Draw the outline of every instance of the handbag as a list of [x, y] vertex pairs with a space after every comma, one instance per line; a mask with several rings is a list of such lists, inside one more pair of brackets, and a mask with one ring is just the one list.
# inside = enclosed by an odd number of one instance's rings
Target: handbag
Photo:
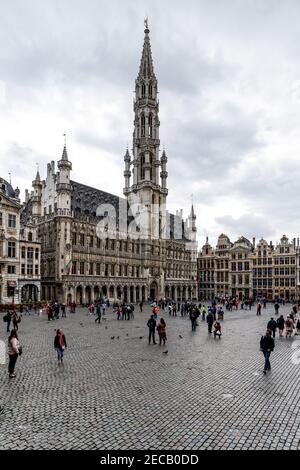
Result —
[[21, 356], [23, 352], [23, 349], [21, 345], [19, 348], [19, 356]]

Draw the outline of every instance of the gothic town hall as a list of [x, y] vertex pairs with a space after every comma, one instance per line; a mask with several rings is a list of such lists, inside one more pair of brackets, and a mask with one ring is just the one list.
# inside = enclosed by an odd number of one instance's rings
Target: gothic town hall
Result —
[[142, 300], [166, 298], [176, 300], [197, 299], [197, 262], [196, 217], [192, 206], [187, 219], [183, 220], [181, 211], [171, 215], [166, 208], [167, 197], [168, 159], [164, 150], [160, 157], [158, 83], [154, 71], [148, 25], [146, 25], [141, 62], [135, 86], [133, 145], [132, 156], [127, 149], [124, 159], [125, 169], [124, 173], [125, 183], [123, 191], [125, 197], [121, 198], [72, 180], [72, 160], [65, 145], [61, 157], [56, 166], [54, 161], [48, 164], [46, 179], [41, 181], [39, 170], [32, 184], [33, 190], [27, 193], [21, 219], [23, 224], [35, 225], [41, 244], [41, 299], [65, 302], [88, 303], [104, 297], [112, 301], [137, 302]]

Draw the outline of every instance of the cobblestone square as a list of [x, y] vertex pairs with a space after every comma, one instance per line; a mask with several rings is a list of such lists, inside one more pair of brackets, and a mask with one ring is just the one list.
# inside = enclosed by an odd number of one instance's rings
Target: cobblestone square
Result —
[[[134, 321], [117, 321], [111, 307], [101, 325], [95, 324], [95, 316], [88, 316], [85, 309], [79, 309], [70, 317], [48, 322], [46, 317], [24, 316], [20, 325], [19, 336], [24, 352], [17, 362], [15, 379], [8, 379], [7, 365], [0, 365], [1, 382], [0, 389], [0, 449], [7, 449], [182, 449], [298, 449], [300, 436], [299, 391], [299, 367], [291, 357], [297, 353], [297, 335], [290, 340], [275, 338], [275, 352], [271, 356], [272, 372], [265, 377], [262, 372], [264, 358], [259, 350], [259, 341], [274, 310], [271, 304], [258, 318], [254, 307], [251, 312], [240, 310], [225, 313], [222, 340], [216, 340], [208, 335], [206, 323], [199, 320], [197, 331], [192, 333], [188, 317], [161, 315], [167, 320], [167, 346], [149, 345], [146, 324], [151, 308], [146, 306], [142, 315], [136, 306]], [[65, 333], [68, 345], [63, 365], [58, 365], [53, 343], [55, 330], [60, 326]], [[6, 341], [5, 323], [2, 323], [0, 339]], [[292, 306], [280, 307], [285, 317]]]

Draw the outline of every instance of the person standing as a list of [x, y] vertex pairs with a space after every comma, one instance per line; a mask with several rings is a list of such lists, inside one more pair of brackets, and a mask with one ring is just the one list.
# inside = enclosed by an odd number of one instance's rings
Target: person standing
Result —
[[274, 305], [275, 310], [275, 314], [278, 315], [280, 306], [278, 302], [276, 301]]
[[9, 334], [10, 330], [10, 326], [12, 319], [12, 314], [8, 309], [6, 316], [7, 327], [7, 331]]
[[207, 320], [208, 328], [208, 333], [211, 334], [212, 332], [212, 328], [214, 320], [213, 314], [210, 311], [207, 315], [206, 322]]
[[140, 309], [141, 314], [143, 311], [143, 301], [140, 301], [139, 305]]
[[277, 326], [277, 322], [275, 321], [273, 317], [271, 317], [271, 318], [267, 325], [267, 329], [271, 331], [272, 333], [273, 338], [275, 338], [275, 334]]
[[55, 338], [54, 339], [54, 348], [56, 349], [58, 357], [58, 361], [62, 363], [63, 361], [63, 359], [64, 351], [67, 346], [65, 335], [61, 329], [57, 329]]
[[16, 331], [18, 331], [18, 324], [21, 320], [21, 318], [17, 315], [16, 311], [13, 311], [12, 318], [13, 326]]
[[257, 311], [256, 315], [261, 316], [261, 307], [262, 309], [261, 303], [258, 303], [257, 306]]
[[295, 335], [300, 335], [300, 318], [297, 319], [296, 327], [296, 331]]
[[260, 348], [263, 353], [265, 360], [263, 373], [266, 374], [266, 372], [271, 370], [270, 357], [271, 352], [274, 350], [275, 344], [274, 340], [271, 336], [271, 331], [267, 330], [264, 336], [261, 337], [260, 344]]
[[62, 318], [66, 318], [66, 307], [65, 303], [62, 303], [61, 306]]
[[160, 346], [163, 340], [163, 342], [164, 346], [165, 344], [167, 339], [166, 334], [166, 324], [163, 318], [161, 318], [159, 325], [158, 324], [157, 329], [159, 337], [159, 344]]
[[192, 309], [190, 312], [190, 319], [191, 321], [192, 331], [196, 331], [197, 315], [195, 309]]
[[153, 344], [156, 344], [155, 339], [155, 334], [156, 322], [153, 315], [152, 314], [149, 320], [148, 319], [147, 325], [149, 329], [149, 344], [151, 344], [151, 337], [153, 341]]
[[8, 339], [8, 347], [9, 363], [8, 367], [9, 377], [13, 379], [16, 375], [14, 373], [16, 362], [20, 352], [20, 345], [19, 343], [17, 331], [13, 329], [10, 334], [10, 335]]
[[283, 333], [282, 335], [284, 329], [285, 323], [285, 321], [283, 315], [281, 315], [277, 320], [277, 326], [279, 330], [279, 336], [282, 337], [283, 337]]

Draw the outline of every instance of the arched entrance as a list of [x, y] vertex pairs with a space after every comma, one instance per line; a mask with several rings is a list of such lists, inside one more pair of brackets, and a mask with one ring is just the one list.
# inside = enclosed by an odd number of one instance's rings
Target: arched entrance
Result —
[[114, 286], [110, 286], [109, 291], [109, 299], [113, 300], [114, 298]]
[[86, 303], [90, 304], [92, 300], [91, 297], [91, 287], [89, 286], [87, 286], [85, 290], [85, 295]]
[[171, 300], [173, 300], [174, 302], [175, 298], [175, 288], [176, 287], [172, 286], [171, 291]]
[[165, 289], [165, 298], [168, 299], [169, 299], [170, 293], [169, 286], [166, 286]]
[[121, 300], [122, 298], [122, 291], [120, 286], [117, 286], [117, 296], [118, 300]]
[[157, 284], [156, 282], [152, 282], [150, 286], [150, 299], [154, 301], [155, 300], [157, 300], [158, 288]]
[[123, 299], [125, 303], [128, 302], [128, 293], [127, 286], [125, 286], [123, 290]]
[[146, 291], [145, 286], [142, 286], [142, 301], [145, 301], [146, 299]]
[[186, 288], [185, 285], [182, 289], [182, 300], [184, 301], [188, 300], [186, 298]]
[[98, 286], [95, 286], [94, 289], [94, 299], [95, 301], [99, 301], [100, 297], [100, 290]]
[[130, 286], [130, 303], [133, 303], [134, 301], [134, 287], [132, 286]]
[[78, 304], [82, 304], [83, 302], [83, 291], [81, 286], [78, 286], [76, 290], [76, 303]]
[[188, 297], [190, 301], [191, 299], [191, 287], [188, 287]]
[[104, 286], [102, 288], [102, 295], [103, 297], [107, 297], [107, 288], [108, 287]]
[[139, 286], [136, 286], [136, 302], [139, 302], [140, 300], [140, 290]]
[[21, 292], [21, 298], [22, 302], [34, 301], [34, 302], [38, 301], [38, 289], [36, 285], [30, 284], [26, 284], [28, 285], [23, 286]]
[[180, 301], [181, 299], [181, 289], [178, 285], [177, 290], [177, 300]]

